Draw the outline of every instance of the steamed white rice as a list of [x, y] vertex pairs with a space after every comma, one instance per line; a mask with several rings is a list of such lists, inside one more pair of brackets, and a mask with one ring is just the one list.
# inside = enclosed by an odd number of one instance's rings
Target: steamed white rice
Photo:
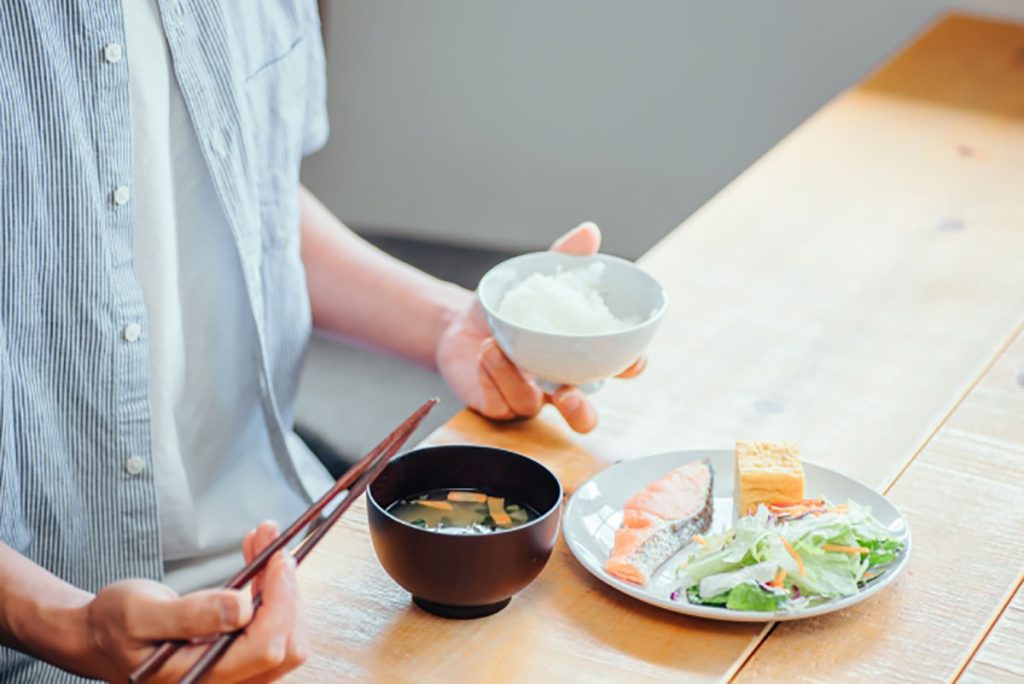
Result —
[[586, 266], [565, 270], [560, 270], [553, 275], [534, 273], [508, 289], [500, 303], [497, 312], [503, 318], [519, 326], [539, 331], [561, 334], [602, 334], [616, 332], [636, 325], [640, 320], [633, 318], [619, 319], [610, 311], [602, 295], [602, 279], [605, 266], [600, 262], [594, 262]]

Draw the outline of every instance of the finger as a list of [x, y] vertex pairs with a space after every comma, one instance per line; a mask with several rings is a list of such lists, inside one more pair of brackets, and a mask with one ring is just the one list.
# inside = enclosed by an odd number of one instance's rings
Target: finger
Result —
[[252, 549], [252, 545], [255, 534], [255, 530], [250, 530], [244, 535], [242, 545], [244, 561], [247, 564], [251, 562], [255, 556]]
[[527, 379], [502, 351], [492, 338], [484, 342], [481, 359], [487, 371], [509, 408], [516, 414], [523, 417], [531, 417], [539, 412], [543, 405], [543, 394], [535, 384]]
[[251, 599], [243, 592], [234, 590], [211, 589], [194, 592], [174, 599], [137, 596], [125, 607], [127, 628], [132, 637], [142, 641], [153, 641], [173, 639], [194, 639], [237, 630], [248, 624], [253, 616]]
[[596, 412], [581, 392], [577, 388], [569, 386], [563, 386], [550, 397], [550, 401], [559, 411], [573, 430], [580, 433], [587, 433], [595, 428], [597, 421], [597, 416]]
[[[265, 550], [279, 535], [278, 527], [276, 522], [268, 520], [260, 524], [254, 532], [252, 543], [253, 558], [257, 556]], [[262, 591], [263, 573], [259, 573], [254, 579], [251, 586], [252, 595], [254, 596]]]
[[647, 356], [642, 356], [628, 368], [615, 376], [621, 379], [627, 379], [635, 377], [642, 373], [647, 367]]
[[478, 369], [477, 389], [479, 393], [479, 402], [473, 406], [482, 415], [493, 420], [511, 420], [515, 418], [515, 414], [508, 405], [486, 367], [481, 363]]
[[271, 520], [267, 520], [260, 524], [254, 532], [252, 543], [254, 556], [259, 554], [279, 536], [279, 529], [277, 523]]
[[220, 681], [224, 679], [239, 681], [265, 676], [282, 668], [292, 669], [299, 664], [300, 653], [291, 637], [298, 621], [298, 595], [294, 559], [282, 551], [273, 556], [265, 572], [262, 604], [248, 628], [238, 638], [210, 674], [210, 681]]
[[308, 660], [310, 650], [301, 611], [297, 614], [295, 626], [290, 634], [286, 651], [290, 655], [286, 657], [285, 662], [282, 666], [261, 675], [244, 680], [243, 684], [261, 684], [275, 682], [288, 673]]
[[592, 222], [584, 222], [555, 241], [551, 248], [554, 251], [580, 255], [591, 255], [598, 252], [601, 242], [601, 234], [597, 225]]
[[480, 411], [485, 417], [497, 420], [512, 420], [517, 416], [508, 405], [497, 386], [495, 381], [485, 366], [481, 366], [479, 376], [480, 387], [483, 399]]

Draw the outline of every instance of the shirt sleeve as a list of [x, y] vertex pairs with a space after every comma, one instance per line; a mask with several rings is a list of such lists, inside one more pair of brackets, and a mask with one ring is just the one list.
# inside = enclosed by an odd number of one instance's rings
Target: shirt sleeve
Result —
[[316, 0], [310, 0], [306, 3], [307, 11], [305, 35], [308, 59], [308, 83], [306, 100], [305, 123], [303, 134], [303, 155], [309, 155], [321, 149], [326, 143], [329, 133], [329, 127], [326, 97], [327, 85], [324, 46], [322, 36], [320, 18]]

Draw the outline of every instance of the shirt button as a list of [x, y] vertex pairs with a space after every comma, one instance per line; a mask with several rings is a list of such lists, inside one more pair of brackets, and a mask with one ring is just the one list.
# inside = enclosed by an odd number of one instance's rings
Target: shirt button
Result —
[[123, 185], [116, 187], [113, 193], [113, 200], [116, 205], [120, 206], [126, 204], [129, 200], [131, 195], [128, 187]]
[[145, 464], [142, 458], [134, 456], [127, 459], [124, 466], [127, 473], [134, 476], [140, 474], [145, 468]]
[[134, 342], [138, 340], [141, 334], [141, 327], [138, 323], [132, 322], [125, 326], [122, 332], [123, 339], [128, 342]]
[[107, 62], [112, 64], [120, 61], [122, 57], [122, 48], [120, 44], [116, 43], [111, 43], [106, 45], [103, 52], [104, 57]]

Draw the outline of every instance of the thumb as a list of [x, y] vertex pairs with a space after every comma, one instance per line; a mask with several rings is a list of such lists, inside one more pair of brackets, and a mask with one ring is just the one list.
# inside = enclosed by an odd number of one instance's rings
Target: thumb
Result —
[[249, 623], [253, 614], [251, 599], [243, 592], [235, 590], [210, 589], [191, 593], [179, 598], [156, 597], [152, 596], [138, 597], [133, 611], [142, 616], [136, 623], [135, 637], [147, 641], [200, 638], [240, 629]]
[[592, 222], [584, 222], [561, 237], [552, 245], [551, 250], [566, 253], [587, 256], [598, 252], [601, 242], [601, 233], [597, 225]]

